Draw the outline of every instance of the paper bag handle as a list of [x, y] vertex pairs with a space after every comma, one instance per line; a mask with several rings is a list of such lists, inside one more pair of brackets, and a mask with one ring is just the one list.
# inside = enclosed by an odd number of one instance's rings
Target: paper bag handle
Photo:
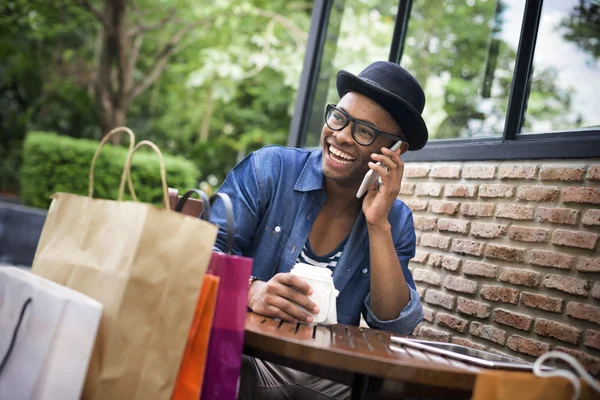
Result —
[[27, 298], [22, 307], [20, 313], [19, 318], [15, 327], [13, 331], [12, 337], [8, 348], [0, 363], [0, 374], [1, 374], [13, 350], [18, 333], [25, 313], [27, 308], [32, 301], [31, 297]]
[[178, 202], [175, 209], [176, 212], [181, 212], [186, 202], [193, 193], [197, 194], [201, 197], [203, 204], [203, 212], [197, 217], [209, 222], [210, 214], [210, 208], [219, 197], [223, 201], [226, 213], [227, 233], [227, 254], [231, 256], [233, 247], [235, 230], [233, 207], [230, 197], [225, 193], [216, 193], [208, 199], [206, 193], [197, 189], [190, 189], [184, 194]]
[[[130, 158], [131, 153], [132, 153], [135, 141], [135, 136], [133, 132], [129, 128], [125, 127], [117, 127], [108, 132], [103, 138], [97, 148], [92, 160], [90, 168], [89, 176], [89, 180], [88, 197], [93, 197], [94, 185], [94, 174], [95, 164], [102, 148], [106, 143], [111, 136], [117, 133], [122, 132], [126, 132], [129, 136], [130, 140], [129, 145], [126, 162], [123, 168], [119, 192], [124, 191], [124, 178], [126, 175], [128, 169], [127, 166], [127, 162]], [[133, 191], [131, 181], [129, 181], [129, 187], [132, 194], [133, 199], [136, 200]]]
[[201, 214], [197, 217], [206, 221], [209, 221], [210, 217], [210, 201], [208, 195], [203, 191], [195, 188], [187, 191], [179, 200], [175, 208], [175, 212], [182, 212], [185, 204], [190, 197], [194, 193], [198, 194], [202, 201], [203, 208]]
[[135, 196], [130, 178], [132, 159], [135, 152], [142, 146], [149, 146], [158, 155], [160, 166], [160, 171], [163, 194], [163, 205], [165, 209], [170, 210], [169, 206], [168, 189], [166, 181], [166, 172], [163, 155], [158, 147], [153, 143], [147, 140], [143, 140], [138, 143], [129, 154], [126, 164], [126, 173], [122, 177], [119, 190], [118, 201], [122, 201], [124, 192], [124, 182], [127, 177], [130, 183], [130, 191], [135, 201]]

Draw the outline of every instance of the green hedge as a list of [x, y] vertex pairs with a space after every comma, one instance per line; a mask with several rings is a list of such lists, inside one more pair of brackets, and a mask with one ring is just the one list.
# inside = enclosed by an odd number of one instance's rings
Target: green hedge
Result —
[[[21, 199], [25, 204], [46, 209], [50, 203], [50, 196], [56, 192], [64, 192], [87, 195], [88, 191], [88, 179], [90, 164], [99, 142], [73, 138], [42, 132], [31, 132], [27, 135], [24, 145], [23, 162], [21, 172]], [[107, 144], [103, 148], [97, 160], [94, 177], [94, 198], [117, 199], [120, 180], [128, 149], [121, 146], [112, 146]], [[133, 156], [132, 178], [138, 200], [158, 205], [162, 205], [162, 193], [158, 157], [150, 150], [141, 149]], [[178, 189], [182, 192], [192, 187], [196, 187], [200, 172], [192, 163], [185, 159], [164, 154], [167, 176], [167, 185]]]

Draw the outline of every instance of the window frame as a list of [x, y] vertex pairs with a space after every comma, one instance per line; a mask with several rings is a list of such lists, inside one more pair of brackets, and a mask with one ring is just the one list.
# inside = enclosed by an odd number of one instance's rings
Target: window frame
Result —
[[[521, 28], [503, 133], [502, 137], [435, 140], [430, 142], [421, 150], [403, 154], [404, 161], [470, 161], [528, 159], [600, 158], [600, 128], [582, 129], [556, 132], [520, 133], [527, 105], [535, 48], [542, 12], [543, 0], [526, 0]], [[308, 122], [323, 53], [325, 39], [332, 7], [336, 0], [315, 0], [312, 13], [310, 30], [301, 78], [287, 144], [291, 147], [303, 147], [306, 139]], [[389, 61], [400, 63], [407, 33], [412, 5], [412, 0], [399, 0], [389, 57]]]

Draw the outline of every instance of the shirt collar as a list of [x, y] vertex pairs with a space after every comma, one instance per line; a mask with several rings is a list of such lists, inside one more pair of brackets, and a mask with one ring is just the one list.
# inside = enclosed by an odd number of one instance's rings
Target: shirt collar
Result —
[[322, 170], [322, 149], [319, 148], [312, 151], [303, 168], [301, 173], [296, 182], [294, 188], [295, 191], [305, 192], [324, 189], [324, 176]]

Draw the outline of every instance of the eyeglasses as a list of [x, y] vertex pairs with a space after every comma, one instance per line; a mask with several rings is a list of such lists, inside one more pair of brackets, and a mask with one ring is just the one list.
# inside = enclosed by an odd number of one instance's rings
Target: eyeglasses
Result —
[[351, 122], [353, 123], [352, 130], [352, 137], [359, 145], [368, 146], [372, 144], [378, 136], [382, 136], [395, 142], [403, 139], [397, 135], [396, 135], [379, 130], [367, 123], [354, 118], [345, 112], [339, 109], [333, 104], [328, 104], [326, 108], [325, 121], [326, 125], [331, 129], [335, 131], [340, 131], [346, 127]]

